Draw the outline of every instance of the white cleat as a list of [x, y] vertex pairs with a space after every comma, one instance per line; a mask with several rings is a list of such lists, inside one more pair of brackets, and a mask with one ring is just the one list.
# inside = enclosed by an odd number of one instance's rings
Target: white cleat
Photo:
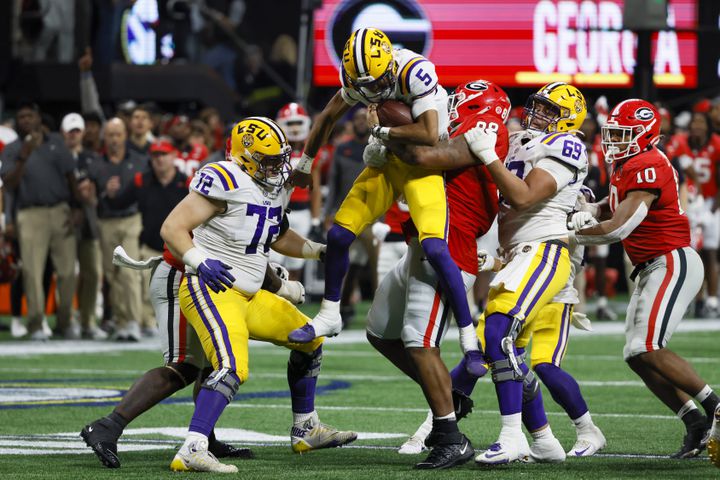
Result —
[[356, 440], [358, 436], [356, 432], [348, 431], [340, 431], [332, 427], [315, 420], [310, 419], [302, 424], [296, 424], [291, 429], [291, 447], [294, 453], [304, 453], [313, 450], [340, 447]]
[[482, 465], [496, 465], [505, 464], [524, 459], [530, 456], [530, 447], [524, 434], [520, 432], [511, 436], [501, 434], [500, 439], [486, 450], [475, 457], [475, 463]]
[[606, 445], [606, 440], [601, 430], [597, 426], [593, 425], [591, 429], [578, 434], [577, 440], [571, 450], [567, 452], [567, 456], [572, 457], [586, 457], [591, 456], [603, 449]]
[[552, 438], [535, 440], [530, 447], [530, 455], [520, 460], [526, 463], [557, 463], [564, 462], [566, 458], [566, 454], [562, 446], [556, 437], [553, 436]]
[[234, 465], [220, 463], [215, 456], [208, 451], [208, 440], [197, 440], [187, 445], [183, 445], [177, 453], [171, 463], [170, 468], [173, 471], [186, 472], [204, 472], [227, 473], [238, 473], [238, 468]]
[[330, 337], [338, 335], [342, 329], [342, 318], [340, 312], [340, 302], [323, 299], [321, 305], [320, 311], [312, 320], [301, 327], [292, 331], [288, 336], [290, 342], [303, 344], [312, 342], [315, 338], [324, 337]]
[[420, 454], [427, 449], [424, 442], [424, 438], [413, 435], [397, 450], [399, 454], [407, 455]]
[[21, 319], [16, 317], [12, 317], [10, 329], [12, 338], [21, 338], [27, 335], [28, 333], [27, 327], [23, 324]]

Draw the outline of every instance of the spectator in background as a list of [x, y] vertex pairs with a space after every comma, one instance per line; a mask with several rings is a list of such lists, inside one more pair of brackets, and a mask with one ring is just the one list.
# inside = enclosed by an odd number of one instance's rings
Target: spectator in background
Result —
[[177, 152], [176, 165], [180, 171], [190, 178], [199, 167], [201, 163], [209, 154], [207, 147], [203, 144], [199, 143], [192, 143], [190, 138], [192, 131], [189, 119], [184, 115], [177, 115], [169, 122], [168, 133], [172, 140], [173, 145]]
[[200, 112], [199, 117], [209, 128], [212, 136], [213, 142], [211, 146], [212, 151], [224, 150], [225, 146], [225, 129], [218, 111], [214, 108], [205, 108]]
[[101, 276], [101, 258], [99, 242], [99, 232], [96, 206], [92, 200], [95, 196], [94, 191], [94, 186], [88, 179], [88, 171], [91, 165], [100, 160], [95, 153], [83, 148], [82, 141], [85, 126], [83, 118], [77, 113], [68, 113], [61, 122], [61, 130], [66, 146], [69, 150], [75, 162], [75, 177], [83, 201], [79, 203], [79, 218], [75, 221], [79, 270], [77, 281], [77, 294], [79, 306], [81, 331], [82, 338], [97, 340], [103, 340], [107, 338], [107, 334], [96, 326], [95, 312]]
[[130, 130], [130, 123], [131, 117], [138, 105], [134, 100], [125, 100], [118, 103], [116, 107], [116, 117], [121, 119], [125, 124], [129, 132]]
[[720, 134], [720, 95], [712, 101], [712, 105], [709, 114], [711, 121], [712, 129], [715, 134]]
[[[75, 2], [66, 0], [39, 0], [42, 13], [42, 29], [32, 49], [34, 61], [56, 60], [62, 63], [71, 63], [75, 55]], [[55, 56], [50, 55], [52, 45], [56, 45], [56, 52]]]
[[75, 275], [76, 245], [70, 203], [76, 191], [73, 159], [62, 138], [55, 134], [46, 134], [41, 129], [39, 108], [33, 104], [24, 104], [18, 110], [16, 117], [18, 129], [21, 138], [6, 147], [2, 154], [0, 172], [5, 188], [15, 199], [17, 211], [16, 221], [18, 240], [22, 261], [22, 270], [28, 310], [28, 329], [32, 340], [46, 340], [50, 337], [43, 325], [45, 309], [45, 293], [43, 285], [43, 275], [49, 253], [55, 268], [57, 276], [58, 301], [56, 328], [67, 337], [75, 337], [75, 331], [71, 322], [72, 304], [75, 287]]
[[129, 121], [129, 128], [130, 134], [127, 145], [129, 150], [141, 155], [147, 156], [151, 145], [154, 138], [151, 132], [152, 127], [150, 109], [145, 106], [141, 105], [135, 107], [132, 111]]
[[209, 127], [201, 120], [193, 120], [190, 125], [191, 132], [188, 140], [191, 145], [200, 145], [205, 146], [208, 152], [212, 150], [213, 140]]
[[[176, 152], [169, 140], [159, 139], [154, 142], [149, 150], [151, 157], [151, 169], [143, 173], [136, 173], [133, 182], [122, 190], [108, 192], [109, 203], [117, 208], [123, 208], [136, 203], [142, 217], [142, 231], [140, 235], [140, 256], [143, 260], [163, 254], [163, 241], [160, 235], [160, 227], [167, 216], [178, 203], [188, 194], [188, 178], [178, 170], [175, 164]], [[150, 302], [149, 286], [152, 270], [142, 270], [142, 297], [143, 301], [142, 332], [144, 336], [154, 336], [157, 332], [154, 310]]]
[[110, 199], [132, 185], [136, 173], [142, 173], [147, 169], [148, 158], [127, 150], [127, 132], [124, 122], [118, 118], [112, 118], [105, 126], [104, 133], [105, 153], [100, 161], [93, 163], [89, 170], [89, 178], [94, 182], [97, 192], [97, 199], [103, 271], [110, 288], [110, 304], [115, 315], [116, 325], [115, 339], [119, 341], [136, 341], [140, 340], [141, 298], [140, 276], [138, 271], [117, 267], [112, 264], [113, 249], [120, 244], [132, 258], [139, 256], [139, 241], [142, 225], [137, 202], [117, 208]]
[[[366, 119], [367, 108], [357, 108], [352, 117], [353, 138], [346, 142], [338, 145], [335, 150], [328, 185], [328, 197], [325, 206], [325, 226], [326, 230], [333, 224], [334, 216], [356, 179], [365, 167], [362, 156], [370, 134]], [[350, 250], [350, 267], [344, 281], [341, 297], [341, 314], [344, 327], [350, 323], [354, 317], [355, 312], [352, 300], [358, 278], [364, 265], [370, 264], [372, 290], [374, 293], [377, 283], [377, 261], [378, 253], [371, 229], [366, 229], [352, 244]]]
[[89, 112], [82, 115], [84, 121], [85, 129], [83, 133], [82, 142], [83, 148], [97, 154], [101, 154], [103, 150], [102, 133], [102, 129], [103, 121], [97, 113], [93, 112]]
[[236, 74], [237, 48], [233, 39], [244, 16], [246, 9], [245, 0], [201, 0], [194, 3], [192, 7], [192, 17], [193, 30], [199, 34], [204, 50], [201, 56], [201, 62], [213, 68], [234, 91], [237, 87]]

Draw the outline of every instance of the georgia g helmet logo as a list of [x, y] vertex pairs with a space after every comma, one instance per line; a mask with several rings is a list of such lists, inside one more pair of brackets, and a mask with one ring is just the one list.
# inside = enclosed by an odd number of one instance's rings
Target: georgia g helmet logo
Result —
[[482, 82], [470, 82], [465, 85], [465, 88], [469, 90], [478, 91], [484, 91], [488, 89], [488, 85], [486, 83]]
[[637, 110], [636, 111], [634, 115], [636, 119], [643, 121], [647, 121], [653, 118], [655, 116], [654, 115], [653, 111], [649, 108], [645, 107], [642, 107]]

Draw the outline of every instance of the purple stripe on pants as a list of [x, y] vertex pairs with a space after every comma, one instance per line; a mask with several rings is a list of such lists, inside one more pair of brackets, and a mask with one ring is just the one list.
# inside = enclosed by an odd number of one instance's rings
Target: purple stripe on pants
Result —
[[565, 349], [564, 345], [565, 345], [567, 334], [567, 329], [566, 327], [569, 315], [568, 314], [570, 309], [568, 304], [565, 304], [563, 310], [561, 319], [560, 332], [560, 336], [554, 352], [552, 358], [552, 363], [559, 366], [562, 355]]
[[187, 275], [187, 282], [188, 288], [190, 292], [193, 303], [200, 316], [200, 317], [209, 333], [213, 344], [218, 362], [219, 367], [222, 368], [223, 364], [223, 359], [219, 348], [214, 335], [213, 330], [204, 314], [196, 293], [192, 285], [193, 279], [198, 277], [192, 275]]
[[547, 277], [536, 295], [532, 301], [529, 305], [525, 312], [523, 312], [525, 318], [527, 317], [527, 313], [531, 311], [542, 296], [542, 295], [551, 281], [556, 271], [562, 251], [562, 248], [558, 246], [556, 250], [554, 259], [552, 261], [552, 266], [550, 271]]
[[213, 302], [206, 285], [204, 283], [200, 283], [200, 289], [207, 304], [211, 311], [220, 329], [225, 347], [230, 363], [230, 368], [234, 371], [236, 371], [236, 363], [235, 358], [227, 329], [222, 318]]
[[524, 301], [526, 296], [532, 288], [540, 273], [543, 269], [547, 260], [548, 253], [549, 249], [549, 245], [545, 243], [542, 259], [531, 276], [521, 294], [515, 306], [507, 314], [512, 317], [516, 316], [520, 309]]

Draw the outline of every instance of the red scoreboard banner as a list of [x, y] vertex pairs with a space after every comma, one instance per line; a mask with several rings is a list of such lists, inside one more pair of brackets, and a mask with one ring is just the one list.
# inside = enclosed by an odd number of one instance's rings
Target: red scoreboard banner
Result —
[[[314, 16], [314, 84], [320, 86], [339, 86], [338, 70], [343, 46], [352, 31], [361, 27], [372, 26], [383, 30], [395, 44], [421, 53], [435, 63], [442, 84], [451, 87], [469, 79], [482, 78], [496, 82], [503, 86], [538, 86], [553, 81], [565, 81], [579, 86], [628, 87], [632, 85], [637, 43], [636, 35], [629, 31], [622, 31], [623, 0], [325, 0]], [[654, 34], [652, 51], [655, 67], [655, 82], [658, 87], [691, 88], [697, 87], [697, 33], [687, 31], [697, 28], [697, 0], [669, 0], [668, 25], [682, 31], [664, 31]]]

